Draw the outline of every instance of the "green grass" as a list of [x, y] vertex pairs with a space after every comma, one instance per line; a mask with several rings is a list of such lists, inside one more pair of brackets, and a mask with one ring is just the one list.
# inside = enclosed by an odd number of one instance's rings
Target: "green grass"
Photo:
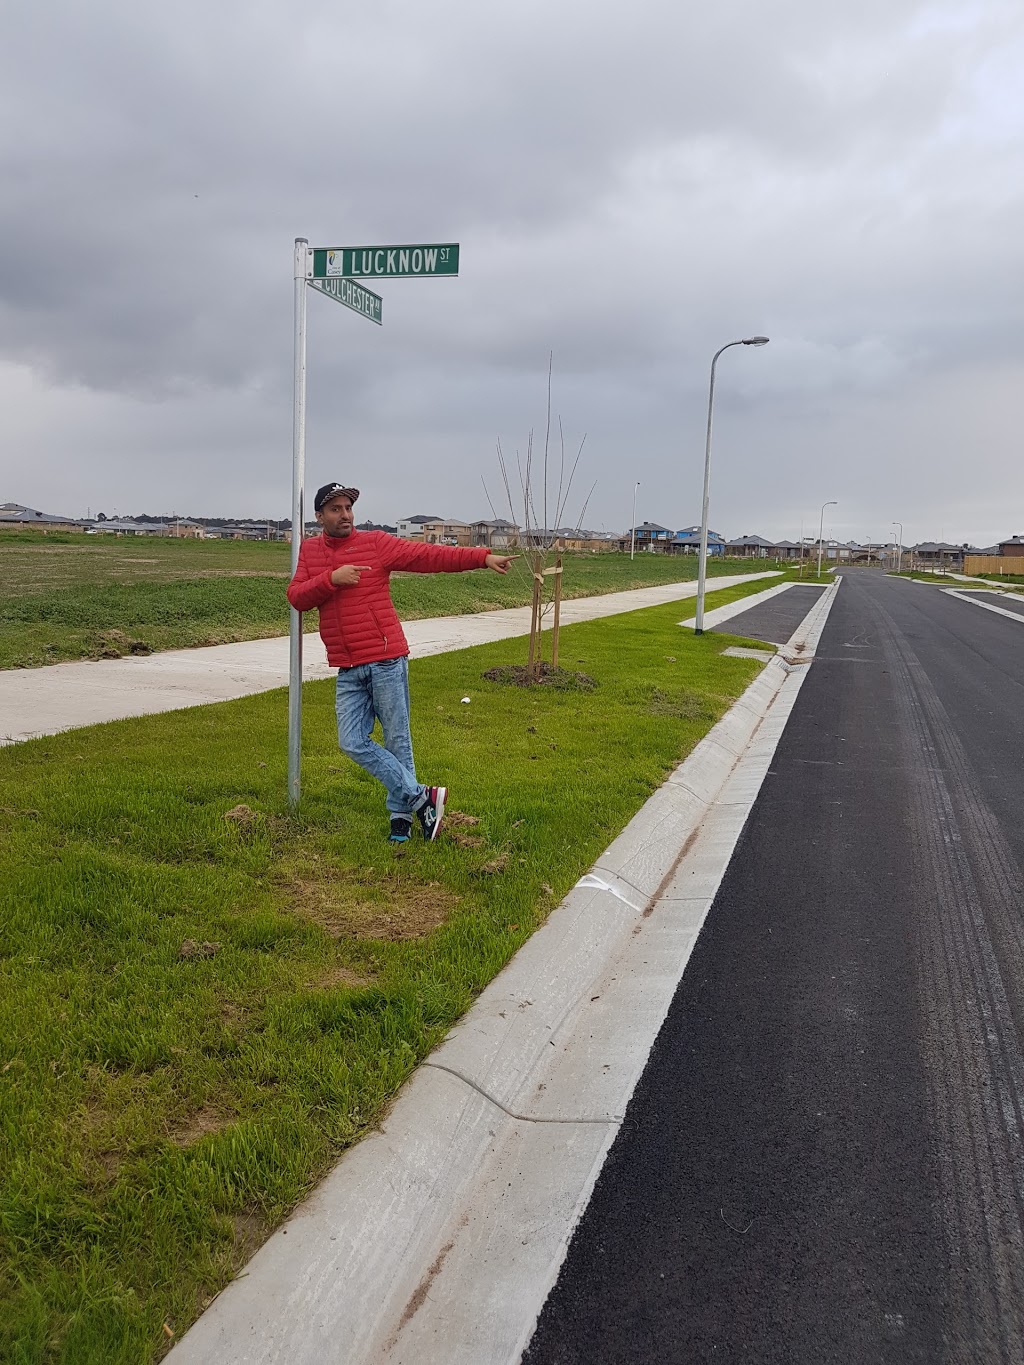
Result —
[[[523, 658], [523, 642], [505, 642], [413, 662], [414, 732], [421, 777], [450, 783], [454, 806], [480, 823], [451, 825], [435, 845], [388, 846], [381, 788], [337, 753], [330, 682], [306, 687], [304, 797], [298, 818], [285, 808], [286, 703], [281, 691], [214, 706], [81, 730], [0, 750], [0, 1360], [67, 1364], [153, 1361], [201, 1310], [270, 1229], [349, 1145], [374, 1125], [400, 1084], [758, 670], [756, 661], [720, 657], [731, 637], [680, 631], [680, 603], [563, 630], [560, 662], [598, 679], [594, 693], [523, 690], [481, 680], [484, 669]], [[241, 803], [252, 816], [225, 819]]]
[[[74, 536], [52, 537], [0, 532], [0, 668], [41, 666], [59, 661], [208, 645], [280, 635], [288, 630], [288, 607], [284, 592], [289, 574], [290, 547], [282, 543], [214, 542], [165, 539], [129, 540]], [[403, 619], [465, 613], [529, 603], [532, 583], [521, 561], [505, 577], [486, 571], [455, 575], [397, 575], [392, 578], [393, 599]], [[643, 553], [630, 562], [628, 555], [612, 554], [565, 556], [564, 595], [572, 598], [689, 579], [696, 576], [696, 559]], [[763, 561], [710, 562], [709, 575], [758, 571], [772, 566]], [[316, 613], [306, 616], [306, 629], [316, 629]]]
[[1015, 589], [1018, 585], [1024, 585], [1024, 575], [1014, 574], [1003, 574], [986, 573], [975, 576], [991, 581], [995, 584], [1009, 588]]

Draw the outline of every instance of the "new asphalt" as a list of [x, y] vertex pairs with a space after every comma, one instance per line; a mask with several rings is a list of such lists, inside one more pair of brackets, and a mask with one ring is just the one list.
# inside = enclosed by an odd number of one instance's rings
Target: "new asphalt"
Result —
[[[865, 570], [847, 572], [806, 681], [626, 1116], [523, 1359], [526, 1365], [600, 1365], [604, 1362], [1024, 1362], [1024, 824], [1024, 622], [979, 609], [938, 590]], [[729, 622], [731, 631], [759, 639], [752, 613]]]
[[756, 605], [711, 629], [719, 633], [741, 636], [782, 645], [786, 643], [826, 589], [822, 585], [794, 584], [778, 595]]

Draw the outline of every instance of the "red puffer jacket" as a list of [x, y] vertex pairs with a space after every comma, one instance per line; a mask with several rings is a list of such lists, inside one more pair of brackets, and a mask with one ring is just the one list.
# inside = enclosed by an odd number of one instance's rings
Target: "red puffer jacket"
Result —
[[[319, 629], [332, 667], [348, 667], [407, 655], [409, 649], [390, 596], [389, 581], [392, 570], [427, 573], [463, 571], [483, 567], [489, 552], [486, 547], [462, 548], [411, 542], [382, 532], [353, 530], [348, 537], [338, 538], [322, 534], [301, 544], [297, 571], [286, 592], [292, 607], [301, 612], [319, 608]], [[330, 574], [344, 564], [370, 565], [370, 571], [362, 575], [358, 585], [337, 587], [330, 582]]]

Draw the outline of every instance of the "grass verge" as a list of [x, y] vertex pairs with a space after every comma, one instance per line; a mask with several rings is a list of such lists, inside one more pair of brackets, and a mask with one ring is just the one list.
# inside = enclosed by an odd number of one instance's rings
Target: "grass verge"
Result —
[[[0, 536], [0, 668], [41, 666], [66, 660], [118, 656], [276, 636], [288, 632], [288, 606], [285, 598], [290, 548], [285, 544], [170, 540], [100, 542], [67, 536], [60, 540], [24, 534]], [[521, 562], [505, 577], [484, 571], [455, 575], [394, 575], [392, 581], [393, 599], [403, 619], [465, 613], [528, 604], [533, 584]], [[564, 595], [585, 596], [690, 579], [696, 575], [696, 559], [643, 553], [634, 558], [613, 554], [565, 556]], [[710, 562], [710, 576], [774, 567], [762, 562]], [[305, 628], [316, 630], [316, 613], [308, 614]]]
[[[511, 689], [481, 676], [516, 657], [522, 642], [489, 645], [412, 663], [416, 744], [422, 777], [449, 782], [458, 813], [435, 845], [388, 846], [380, 787], [337, 754], [330, 682], [306, 687], [305, 802], [298, 818], [284, 808], [286, 710], [282, 693], [87, 729], [0, 750], [0, 1135], [0, 1358], [21, 1362], [138, 1362], [156, 1360], [345, 1147], [375, 1124], [398, 1087], [632, 815], [759, 670], [757, 662], [720, 656], [731, 637], [680, 630], [680, 603], [563, 630], [561, 662], [596, 679], [593, 692]], [[744, 593], [734, 589], [710, 597], [709, 608]]]
[[889, 576], [907, 578], [915, 581], [954, 587], [961, 590], [969, 590], [973, 587], [975, 591], [981, 591], [987, 583], [991, 583], [992, 588], [1002, 587], [1007, 591], [1019, 591], [1024, 582], [1022, 577], [991, 575], [976, 575], [966, 579], [925, 571], [905, 571]]

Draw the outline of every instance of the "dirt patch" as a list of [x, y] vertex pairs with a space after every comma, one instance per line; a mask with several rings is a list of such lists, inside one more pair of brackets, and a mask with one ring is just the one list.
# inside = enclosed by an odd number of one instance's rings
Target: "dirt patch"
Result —
[[448, 832], [447, 836], [450, 841], [461, 847], [470, 848], [477, 848], [481, 847], [485, 844], [485, 840], [482, 836], [467, 834], [457, 829]]
[[242, 1253], [241, 1259], [246, 1262], [252, 1254], [265, 1240], [268, 1228], [265, 1218], [254, 1209], [232, 1214], [230, 1218], [236, 1253]]
[[667, 692], [654, 688], [647, 708], [650, 714], [684, 720], [714, 720], [715, 714], [707, 697], [699, 693], [686, 691], [676, 692]]
[[359, 989], [371, 984], [369, 978], [361, 975], [346, 966], [336, 966], [329, 969], [305, 983], [305, 988], [309, 990], [326, 990], [342, 988]]
[[224, 813], [223, 818], [227, 821], [236, 823], [243, 826], [251, 824], [259, 818], [258, 813], [253, 811], [248, 805], [239, 804]]
[[129, 655], [149, 655], [152, 651], [150, 645], [143, 641], [132, 637], [117, 628], [100, 633], [95, 637], [90, 657], [97, 659], [120, 658]]
[[525, 665], [510, 665], [490, 669], [481, 674], [484, 679], [505, 685], [523, 687], [544, 686], [554, 690], [591, 692], [598, 686], [596, 680], [586, 673], [556, 668], [542, 661], [535, 669], [535, 676], [531, 674], [529, 667]]
[[193, 1114], [183, 1123], [168, 1134], [168, 1140], [180, 1147], [189, 1147], [204, 1138], [218, 1133], [234, 1121], [233, 1117], [211, 1106], [205, 1106]]
[[183, 942], [179, 950], [178, 956], [180, 960], [206, 959], [214, 957], [221, 947], [219, 942], [204, 941], [200, 943], [193, 939], [187, 938]]
[[457, 906], [459, 898], [437, 884], [394, 884], [383, 881], [375, 884], [316, 881], [308, 878], [293, 878], [284, 883], [283, 888], [289, 909], [320, 925], [334, 939], [379, 939], [395, 941], [424, 937], [445, 922]]

